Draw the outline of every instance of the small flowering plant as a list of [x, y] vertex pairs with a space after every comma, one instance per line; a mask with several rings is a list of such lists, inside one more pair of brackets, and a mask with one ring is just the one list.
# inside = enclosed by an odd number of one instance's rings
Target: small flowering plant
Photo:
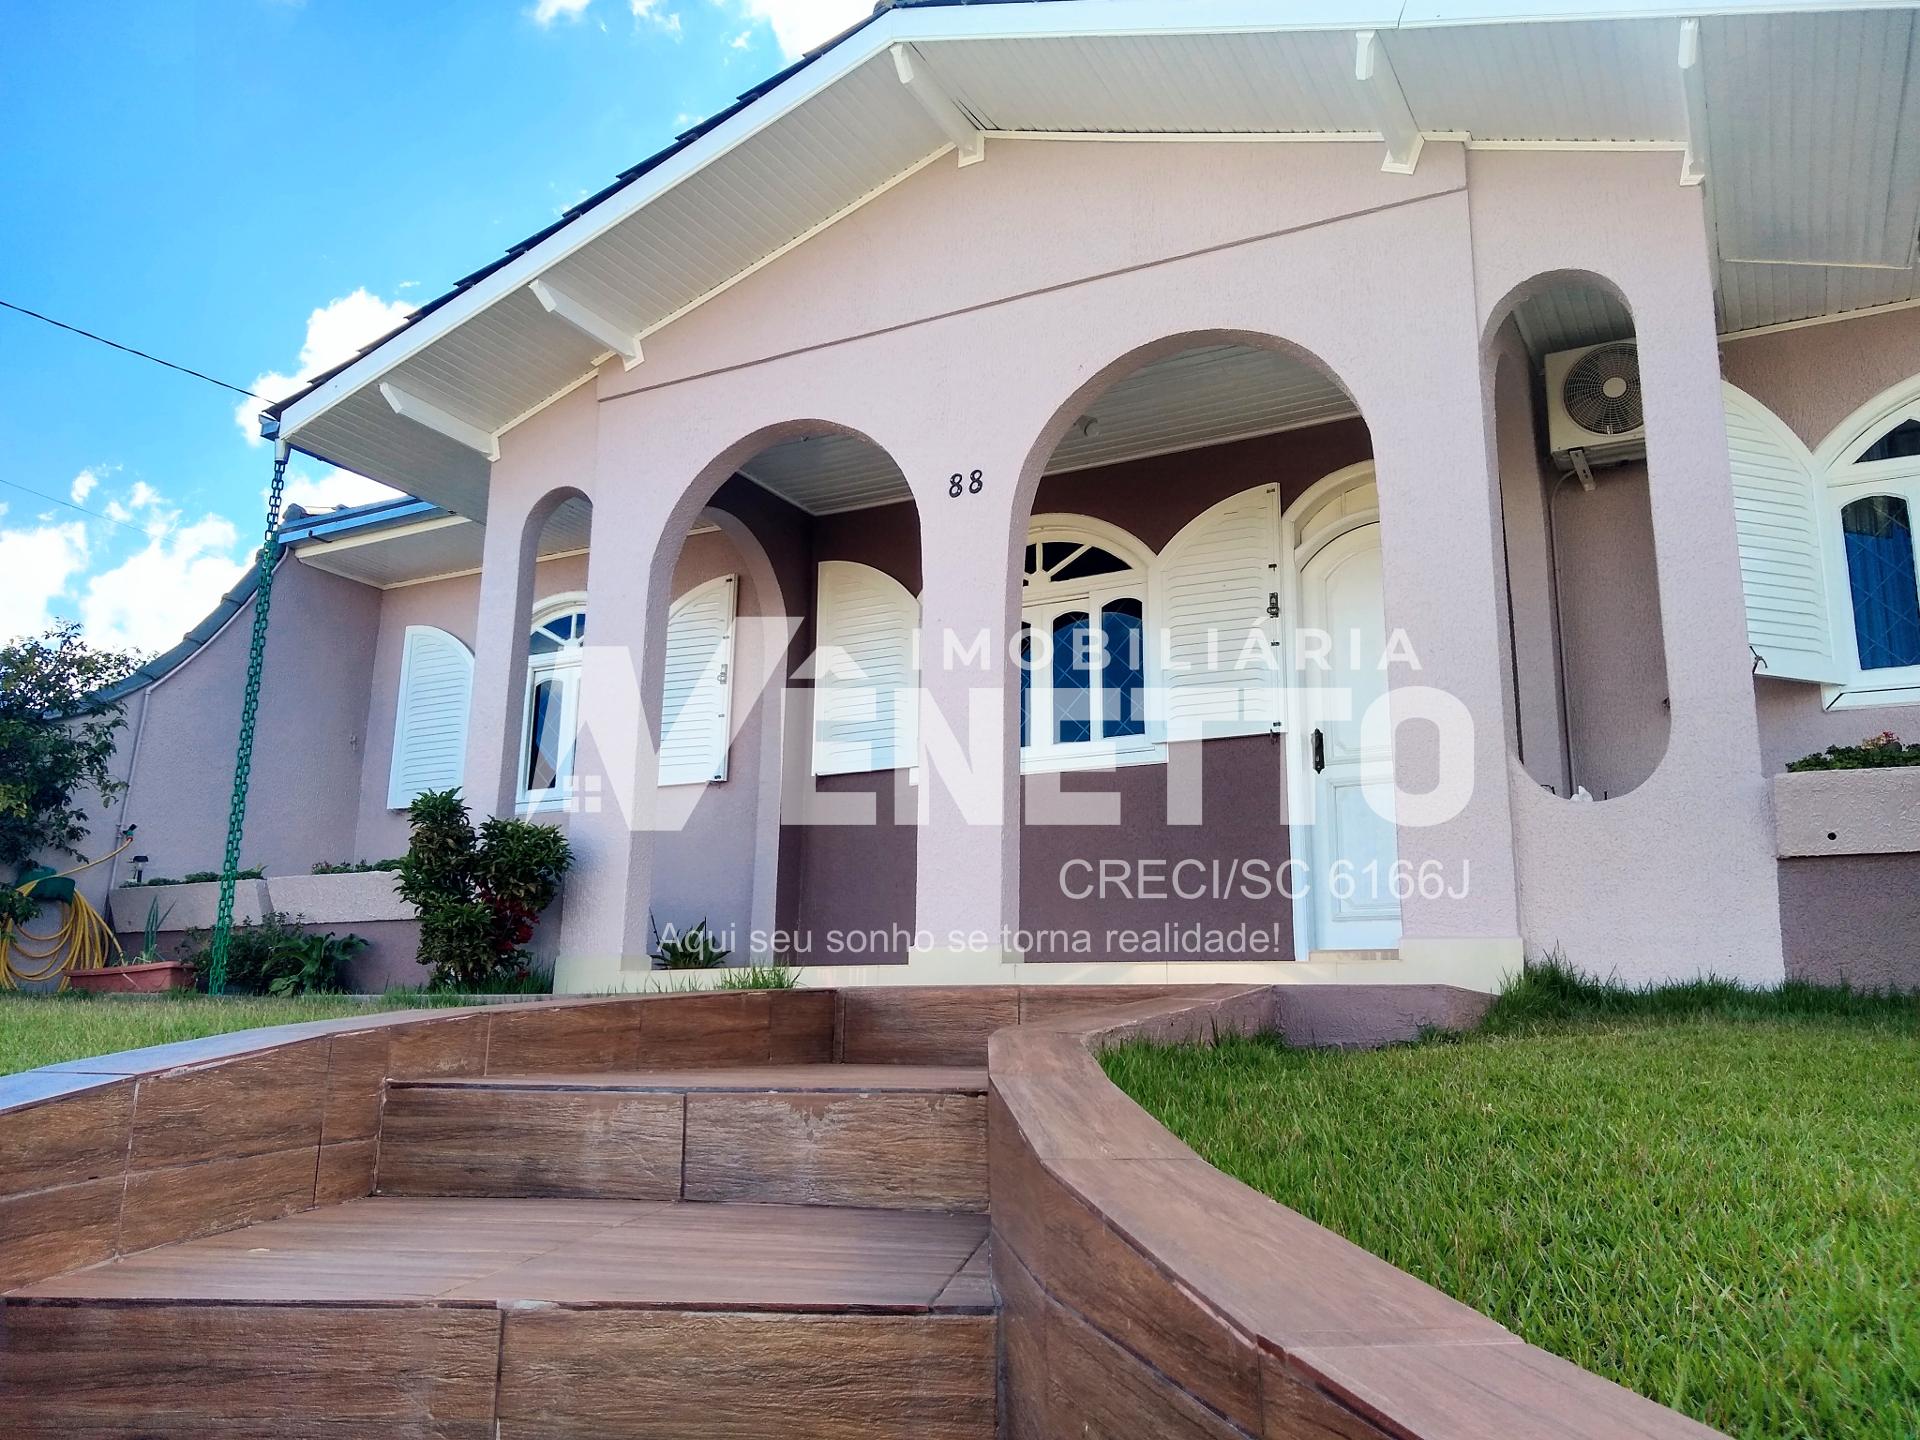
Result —
[[1804, 771], [1899, 767], [1920, 765], [1920, 744], [1904, 744], [1895, 733], [1886, 731], [1850, 746], [1832, 746], [1825, 750], [1788, 763], [1786, 770], [1795, 772]]

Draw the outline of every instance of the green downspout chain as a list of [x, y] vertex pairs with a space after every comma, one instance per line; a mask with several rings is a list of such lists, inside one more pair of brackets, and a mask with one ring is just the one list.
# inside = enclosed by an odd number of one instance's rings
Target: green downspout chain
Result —
[[260, 548], [251, 637], [225, 849], [207, 983], [208, 994], [224, 993], [238, 872], [249, 785], [274, 571], [280, 549], [278, 535], [289, 448], [283, 443], [277, 443], [264, 540]]

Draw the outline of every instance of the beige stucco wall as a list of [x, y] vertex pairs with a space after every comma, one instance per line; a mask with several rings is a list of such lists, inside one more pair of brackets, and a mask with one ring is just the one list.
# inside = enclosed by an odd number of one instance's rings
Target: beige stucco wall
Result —
[[[315, 861], [349, 858], [354, 844], [355, 804], [366, 747], [366, 697], [373, 683], [380, 593], [305, 565], [289, 555], [277, 570], [264, 667], [242, 863], [280, 872], [308, 870]], [[130, 706], [119, 760], [131, 780], [115, 823], [137, 825], [136, 842], [119, 863], [88, 872], [89, 892], [128, 877], [133, 853], [148, 855], [147, 874], [175, 877], [187, 872], [221, 867], [252, 619], [251, 604], [187, 661], [141, 692]]]
[[1626, 794], [1652, 776], [1666, 751], [1669, 727], [1668, 692], [1647, 467], [1636, 462], [1599, 469], [1591, 493], [1574, 480], [1549, 485], [1558, 560], [1560, 635], [1566, 663], [1568, 721], [1574, 760], [1573, 782], [1600, 801]]

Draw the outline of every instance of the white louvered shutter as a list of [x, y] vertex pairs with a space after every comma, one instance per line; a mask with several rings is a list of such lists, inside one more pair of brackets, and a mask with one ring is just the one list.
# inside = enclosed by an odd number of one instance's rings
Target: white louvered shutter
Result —
[[910, 767], [917, 762], [917, 679], [914, 668], [914, 646], [920, 611], [915, 597], [885, 572], [854, 562], [830, 561], [820, 564], [817, 588], [813, 768], [816, 775], [854, 773]]
[[1722, 386], [1749, 640], [1761, 663], [1760, 674], [1776, 678], [1837, 683], [1845, 677], [1836, 656], [1827, 591], [1820, 511], [1821, 487], [1810, 454], [1788, 427], [1759, 401], [1730, 385]]
[[1278, 608], [1281, 583], [1278, 488], [1264, 485], [1229, 498], [1192, 520], [1164, 549], [1158, 573], [1156, 612], [1162, 635], [1160, 710], [1168, 739], [1186, 739], [1270, 732], [1281, 721], [1283, 691], [1278, 670], [1279, 619], [1269, 612]]
[[392, 809], [404, 809], [423, 791], [457, 787], [463, 782], [473, 664], [472, 654], [457, 637], [431, 626], [409, 626], [405, 631], [387, 804]]
[[663, 724], [658, 783], [664, 786], [718, 781], [726, 779], [729, 734], [736, 582], [732, 575], [703, 583], [673, 604], [668, 617], [662, 706]]

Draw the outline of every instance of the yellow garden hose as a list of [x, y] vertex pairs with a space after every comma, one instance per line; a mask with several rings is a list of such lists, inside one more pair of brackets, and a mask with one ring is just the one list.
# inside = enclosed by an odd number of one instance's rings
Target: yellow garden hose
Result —
[[[58, 990], [66, 989], [71, 971], [102, 968], [123, 951], [108, 921], [75, 889], [59, 927], [49, 934], [38, 934], [21, 925], [0, 929], [0, 985], [12, 990], [22, 983], [37, 983], [59, 976]], [[18, 893], [29, 894], [46, 878], [69, 878], [120, 854], [133, 843], [129, 833], [114, 851], [54, 876], [41, 876], [16, 886]]]

